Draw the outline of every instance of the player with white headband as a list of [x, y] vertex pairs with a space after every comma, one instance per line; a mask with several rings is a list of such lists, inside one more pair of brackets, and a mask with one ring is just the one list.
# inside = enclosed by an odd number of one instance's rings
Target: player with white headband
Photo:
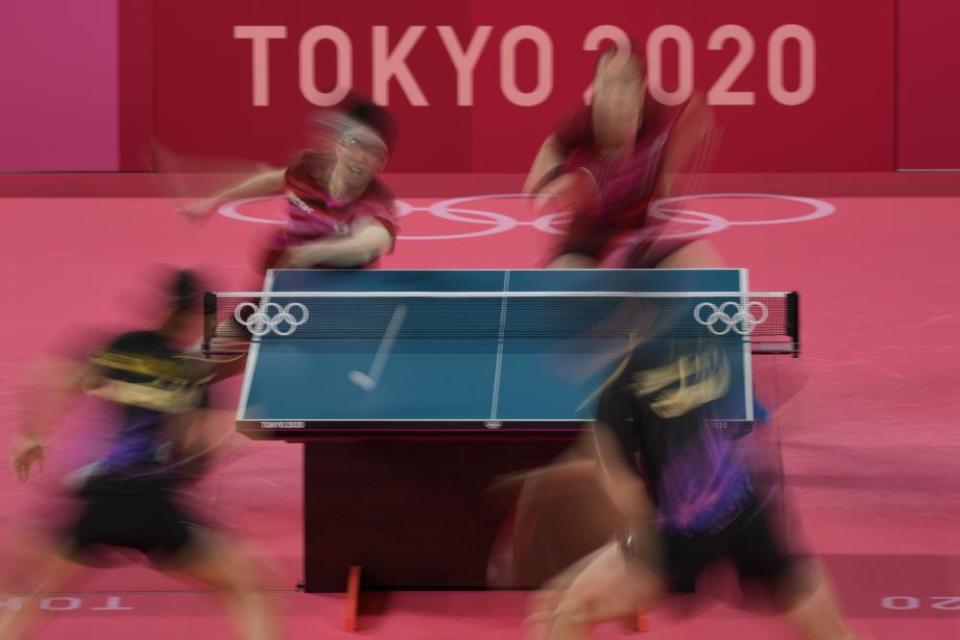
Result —
[[335, 109], [326, 110], [313, 115], [308, 123], [309, 149], [296, 154], [285, 169], [271, 168], [236, 186], [185, 208], [182, 212], [193, 217], [205, 217], [230, 200], [284, 193], [288, 204], [283, 227], [270, 237], [261, 266], [265, 268], [361, 268], [375, 265], [379, 258], [392, 250], [397, 233], [393, 195], [378, 178], [392, 150], [396, 129], [394, 121], [385, 109], [361, 97], [351, 95]]

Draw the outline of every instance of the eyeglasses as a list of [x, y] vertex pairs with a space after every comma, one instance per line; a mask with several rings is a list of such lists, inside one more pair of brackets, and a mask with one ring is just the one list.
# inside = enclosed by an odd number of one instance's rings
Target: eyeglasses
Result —
[[350, 133], [345, 133], [342, 138], [342, 143], [349, 147], [355, 148], [382, 158], [386, 155], [383, 143], [378, 140], [363, 139]]

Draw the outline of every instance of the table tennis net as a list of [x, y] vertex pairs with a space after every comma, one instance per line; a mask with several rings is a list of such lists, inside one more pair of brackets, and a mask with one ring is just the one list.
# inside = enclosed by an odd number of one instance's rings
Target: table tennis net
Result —
[[666, 336], [750, 341], [755, 353], [799, 353], [799, 298], [797, 292], [600, 292], [596, 291], [486, 292], [234, 292], [206, 293], [204, 347], [208, 353], [238, 353], [246, 350], [251, 341], [282, 340], [379, 340], [388, 336], [396, 340], [478, 339], [508, 340], [525, 339], [591, 339]]

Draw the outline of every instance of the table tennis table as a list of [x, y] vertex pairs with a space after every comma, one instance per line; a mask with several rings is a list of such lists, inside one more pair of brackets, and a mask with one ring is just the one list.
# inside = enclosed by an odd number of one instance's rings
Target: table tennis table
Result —
[[[232, 313], [252, 334], [237, 416], [238, 429], [251, 437], [304, 442], [305, 590], [338, 591], [344, 588], [347, 565], [363, 565], [367, 586], [429, 588], [483, 587], [486, 558], [496, 529], [496, 518], [476, 507], [483, 490], [493, 477], [546, 463], [568, 445], [592, 414], [598, 391], [629, 350], [635, 336], [604, 321], [633, 299], [671, 310], [670, 326], [692, 339], [707, 339], [722, 349], [729, 364], [731, 383], [715, 417], [719, 422], [748, 425], [755, 418], [750, 354], [763, 326], [772, 326], [783, 350], [796, 353], [799, 347], [795, 294], [787, 294], [763, 313], [764, 324], [735, 314], [751, 304], [747, 272], [741, 269], [615, 270], [411, 270], [274, 270], [267, 273], [262, 292], [221, 294], [207, 305], [222, 326]], [[233, 312], [245, 303], [246, 315]]]

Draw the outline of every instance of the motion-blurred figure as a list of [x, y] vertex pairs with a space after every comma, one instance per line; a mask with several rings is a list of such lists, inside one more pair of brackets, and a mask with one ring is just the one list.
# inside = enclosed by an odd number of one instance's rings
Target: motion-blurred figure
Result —
[[379, 258], [392, 250], [397, 234], [393, 195], [378, 178], [393, 148], [396, 132], [394, 120], [385, 109], [359, 96], [351, 95], [339, 107], [314, 113], [308, 123], [308, 149], [297, 154], [285, 169], [267, 168], [242, 183], [183, 208], [184, 213], [194, 218], [204, 218], [222, 204], [236, 199], [285, 194], [287, 201], [287, 210], [282, 229], [271, 235], [261, 267], [266, 268], [356, 268], [373, 266]]
[[627, 618], [650, 608], [665, 593], [695, 593], [701, 572], [721, 560], [732, 560], [742, 587], [757, 587], [770, 597], [801, 636], [810, 640], [850, 640], [854, 637], [843, 621], [823, 574], [812, 560], [800, 560], [777, 533], [776, 518], [763, 479], [756, 474], [742, 451], [743, 435], [717, 427], [714, 408], [729, 388], [729, 361], [708, 342], [690, 341], [685, 345], [669, 340], [643, 344], [629, 357], [603, 391], [589, 436], [593, 452], [568, 465], [565, 473], [596, 477], [615, 513], [618, 526], [614, 539], [551, 579], [534, 598], [528, 627], [530, 640], [567, 640], [587, 638], [597, 623]]
[[674, 107], [666, 107], [653, 100], [647, 91], [644, 60], [626, 49], [610, 49], [601, 54], [596, 69], [590, 106], [578, 105], [544, 142], [533, 163], [524, 186], [525, 193], [537, 194], [540, 208], [571, 214], [571, 221], [551, 260], [551, 267], [592, 267], [609, 258], [618, 266], [635, 268], [719, 266], [720, 259], [707, 242], [663, 238], [666, 227], [649, 214], [657, 199], [677, 192], [676, 179], [680, 171], [702, 172], [715, 138], [712, 117], [699, 96]]
[[37, 531], [29, 554], [24, 550], [18, 572], [4, 569], [31, 582], [19, 608], [6, 611], [0, 619], [0, 639], [13, 640], [24, 636], [39, 613], [40, 594], [58, 591], [84, 567], [103, 565], [119, 551], [142, 553], [158, 570], [173, 571], [213, 588], [224, 596], [240, 637], [249, 640], [277, 638], [272, 612], [257, 587], [252, 564], [234, 543], [205, 524], [184, 502], [184, 488], [208, 469], [214, 443], [208, 432], [208, 388], [218, 377], [217, 365], [183, 350], [200, 329], [201, 282], [192, 271], [177, 271], [164, 287], [164, 315], [156, 328], [122, 333], [81, 358], [49, 363], [29, 389], [21, 438], [15, 447], [12, 462], [14, 472], [23, 481], [43, 466], [49, 429], [65, 414], [68, 424], [76, 417], [77, 402], [82, 396], [101, 407], [97, 413], [112, 432], [106, 451], [90, 464], [71, 473], [66, 482], [76, 503], [74, 512], [55, 525], [51, 542]]

